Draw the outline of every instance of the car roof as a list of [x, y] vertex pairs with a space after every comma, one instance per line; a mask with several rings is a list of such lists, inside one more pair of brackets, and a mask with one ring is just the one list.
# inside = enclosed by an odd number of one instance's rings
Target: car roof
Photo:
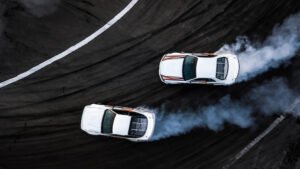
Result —
[[131, 119], [131, 116], [125, 115], [123, 115], [117, 114], [114, 120], [113, 128], [113, 132], [112, 133], [117, 135], [128, 136]]
[[214, 78], [216, 74], [216, 70], [217, 60], [215, 57], [196, 57], [198, 58], [196, 70], [196, 77], [199, 78]]

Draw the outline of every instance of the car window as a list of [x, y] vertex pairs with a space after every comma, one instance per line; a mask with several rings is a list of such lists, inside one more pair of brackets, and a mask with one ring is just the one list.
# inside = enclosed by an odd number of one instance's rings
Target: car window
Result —
[[217, 78], [221, 80], [225, 80], [227, 76], [229, 64], [228, 63], [228, 59], [224, 57], [220, 57], [222, 58], [218, 58], [217, 61], [216, 75], [216, 79]]
[[190, 56], [189, 55], [185, 57], [183, 64], [183, 76], [184, 80], [188, 80], [192, 79], [196, 77], [196, 73], [197, 59], [196, 57]]
[[132, 116], [129, 130], [129, 135], [133, 137], [140, 137], [144, 135], [146, 131], [148, 122], [146, 117], [145, 117], [141, 115], [137, 116]]
[[190, 82], [203, 82], [201, 81], [210, 82], [217, 82], [215, 80], [208, 78], [197, 78], [199, 79], [195, 79]]
[[102, 127], [101, 129], [102, 133], [107, 134], [111, 134], [112, 132], [113, 124], [116, 114], [110, 110], [106, 110], [104, 114], [102, 123]]

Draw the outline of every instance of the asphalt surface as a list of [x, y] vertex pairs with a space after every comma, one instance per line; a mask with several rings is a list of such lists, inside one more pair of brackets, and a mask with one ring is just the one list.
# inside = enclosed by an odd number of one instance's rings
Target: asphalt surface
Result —
[[[228, 87], [200, 86], [166, 86], [161, 83], [158, 76], [158, 63], [164, 53], [176, 51], [197, 52], [213, 52], [226, 43], [231, 43], [239, 35], [246, 35], [255, 40], [263, 40], [271, 31], [274, 26], [288, 16], [300, 10], [300, 0], [258, 0], [246, 1], [224, 0], [182, 0], [178, 1], [164, 0], [140, 0], [121, 20], [89, 44], [69, 56], [18, 82], [0, 89], [0, 168], [17, 169], [78, 169], [153, 168], [196, 168], [207, 169], [222, 168], [245, 146], [273, 121], [274, 117], [257, 117], [256, 125], [245, 130], [228, 124], [221, 132], [214, 132], [207, 129], [197, 128], [190, 133], [153, 142], [137, 143], [117, 139], [91, 136], [80, 130], [80, 120], [83, 107], [88, 104], [99, 103], [134, 107], [142, 105], [169, 110], [186, 110], [216, 103], [220, 97], [229, 94], [237, 98], [253, 86], [273, 77], [286, 77], [293, 89], [299, 89], [300, 61], [299, 57], [295, 57], [289, 66], [269, 71], [246, 83], [245, 82]], [[36, 16], [17, 1], [2, 1], [2, 25], [0, 65], [0, 82], [11, 78], [48, 59], [76, 43], [102, 26], [126, 6], [131, 1], [62, 0], [58, 3], [56, 10], [44, 16]], [[299, 168], [299, 148], [300, 124], [295, 118], [288, 117], [285, 121], [244, 157], [235, 163], [230, 168], [260, 169], [281, 168]]]

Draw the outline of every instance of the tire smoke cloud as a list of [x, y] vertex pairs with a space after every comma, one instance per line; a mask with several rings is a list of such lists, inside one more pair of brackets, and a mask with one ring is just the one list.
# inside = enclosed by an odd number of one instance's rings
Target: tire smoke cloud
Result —
[[272, 68], [276, 68], [282, 64], [283, 62], [288, 60], [295, 56], [300, 47], [300, 12], [285, 19], [281, 25], [277, 25], [273, 30], [271, 36], [267, 37], [265, 41], [261, 43], [254, 43], [250, 41], [247, 37], [241, 36], [236, 39], [236, 43], [228, 45], [224, 45], [218, 52], [228, 52], [237, 54], [239, 59], [240, 65], [240, 72], [237, 81], [245, 81], [250, 79]]
[[153, 140], [156, 140], [185, 133], [196, 127], [204, 127], [214, 131], [219, 131], [223, 129], [225, 123], [232, 124], [244, 128], [250, 127], [256, 122], [252, 116], [254, 112], [261, 113], [264, 115], [272, 115], [276, 113], [285, 113], [290, 114], [296, 117], [300, 117], [300, 107], [298, 104], [292, 112], [285, 112], [297, 99], [300, 103], [300, 94], [289, 87], [286, 79], [282, 78], [276, 78], [254, 88], [244, 95], [244, 97], [239, 100], [232, 100], [229, 95], [222, 97], [217, 104], [200, 108], [196, 111], [186, 112], [181, 111], [164, 113], [163, 110], [151, 110], [158, 112], [155, 132], [153, 136]]

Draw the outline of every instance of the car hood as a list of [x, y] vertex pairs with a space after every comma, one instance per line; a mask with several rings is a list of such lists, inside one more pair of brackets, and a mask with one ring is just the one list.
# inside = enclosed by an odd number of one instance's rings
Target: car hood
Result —
[[129, 131], [130, 124], [131, 120], [131, 117], [127, 115], [123, 115], [117, 114], [114, 120], [113, 129], [113, 134], [125, 136], [128, 135]]
[[161, 61], [160, 66], [160, 75], [176, 77], [178, 77], [182, 78], [183, 74], [182, 76], [182, 68], [184, 59], [183, 58], [179, 58], [177, 59], [173, 59], [165, 60]]
[[81, 121], [81, 129], [91, 134], [100, 134], [101, 132], [101, 124], [105, 109], [103, 108], [92, 105], [88, 105], [90, 106], [86, 106], [84, 109]]

